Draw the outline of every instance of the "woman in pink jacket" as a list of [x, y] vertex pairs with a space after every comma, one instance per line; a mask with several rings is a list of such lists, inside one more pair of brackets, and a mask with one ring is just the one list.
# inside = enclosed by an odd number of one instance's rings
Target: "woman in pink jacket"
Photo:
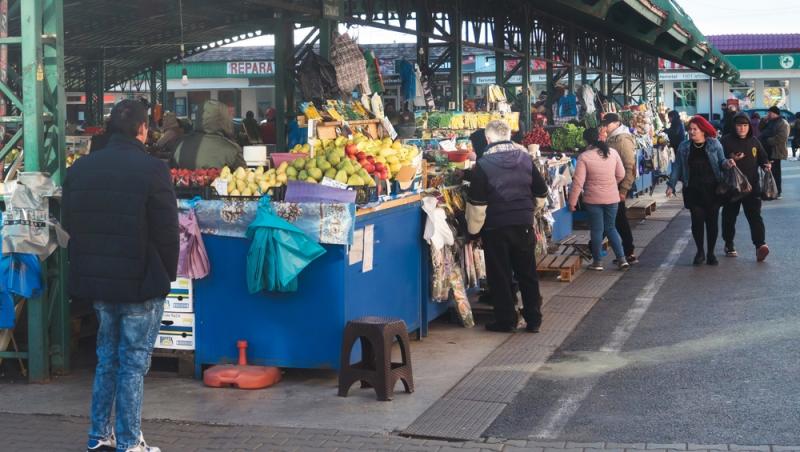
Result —
[[579, 195], [583, 192], [583, 203], [589, 215], [591, 228], [591, 246], [593, 261], [588, 269], [602, 272], [601, 249], [604, 235], [608, 237], [614, 252], [617, 258], [615, 262], [620, 270], [627, 269], [629, 265], [624, 254], [621, 238], [615, 227], [615, 222], [619, 199], [618, 183], [625, 177], [625, 170], [619, 154], [600, 139], [598, 129], [590, 128], [585, 131], [584, 138], [588, 145], [578, 158], [576, 170], [573, 179], [569, 201], [570, 210], [575, 212]]

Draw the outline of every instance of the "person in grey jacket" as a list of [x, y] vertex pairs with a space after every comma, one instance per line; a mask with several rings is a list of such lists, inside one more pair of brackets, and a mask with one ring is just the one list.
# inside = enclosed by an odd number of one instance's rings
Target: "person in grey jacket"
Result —
[[778, 189], [779, 199], [782, 192], [781, 161], [788, 159], [788, 152], [787, 148], [790, 131], [790, 125], [781, 115], [779, 107], [773, 106], [769, 108], [767, 116], [767, 125], [759, 138], [766, 149], [771, 161], [773, 175]]
[[627, 263], [632, 264], [639, 262], [634, 253], [635, 249], [632, 231], [627, 217], [626, 198], [635, 181], [636, 165], [635, 142], [633, 137], [626, 126], [622, 123], [618, 115], [614, 113], [607, 113], [600, 124], [606, 129], [607, 138], [606, 142], [610, 148], [615, 149], [621, 158], [625, 171], [625, 177], [618, 183], [619, 197], [619, 202], [616, 215], [615, 226], [620, 236]]
[[[684, 205], [690, 211], [692, 233], [697, 249], [693, 264], [700, 265], [705, 262], [709, 265], [717, 265], [718, 261], [714, 253], [715, 246], [719, 231], [719, 221], [721, 201], [716, 191], [718, 185], [722, 180], [722, 169], [735, 166], [735, 162], [726, 158], [721, 143], [716, 139], [717, 131], [708, 121], [699, 115], [690, 119], [688, 128], [689, 140], [683, 142], [678, 149], [666, 193], [669, 198], [676, 192], [677, 181], [682, 182]], [[707, 255], [704, 248], [704, 231], [707, 236]]]

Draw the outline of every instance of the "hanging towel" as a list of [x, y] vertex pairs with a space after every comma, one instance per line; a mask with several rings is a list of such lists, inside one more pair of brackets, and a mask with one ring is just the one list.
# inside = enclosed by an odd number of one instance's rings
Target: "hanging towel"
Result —
[[208, 275], [210, 271], [210, 266], [209, 261], [195, 213], [194, 208], [186, 212], [179, 212], [179, 219], [180, 249], [177, 272], [178, 276], [193, 279], [201, 279]]
[[269, 196], [265, 196], [260, 199], [256, 219], [248, 227], [246, 235], [252, 242], [247, 258], [247, 268], [248, 290], [252, 294], [262, 291], [293, 292], [298, 288], [297, 278], [303, 269], [325, 252], [324, 248], [312, 240], [301, 230], [274, 214]]

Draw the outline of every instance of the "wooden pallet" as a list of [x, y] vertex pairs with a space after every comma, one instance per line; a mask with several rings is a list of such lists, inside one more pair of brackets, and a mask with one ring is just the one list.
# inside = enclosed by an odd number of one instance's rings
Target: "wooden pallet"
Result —
[[[573, 234], [562, 240], [555, 251], [549, 254], [560, 255], [577, 255], [588, 261], [592, 261], [592, 253], [589, 245], [590, 241], [590, 235], [587, 231], [581, 233]], [[604, 237], [602, 245], [603, 250], [608, 250], [608, 239]]]
[[537, 271], [540, 273], [558, 273], [558, 279], [563, 282], [570, 282], [574, 279], [575, 275], [581, 266], [581, 259], [579, 256], [567, 255], [547, 255], [537, 264]]
[[627, 206], [627, 215], [628, 219], [641, 220], [649, 216], [656, 211], [656, 202], [651, 199], [637, 199]]

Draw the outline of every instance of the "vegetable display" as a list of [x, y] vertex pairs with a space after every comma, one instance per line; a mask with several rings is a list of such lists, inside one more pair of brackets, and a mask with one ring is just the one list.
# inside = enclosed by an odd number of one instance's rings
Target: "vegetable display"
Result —
[[552, 149], [558, 151], [571, 151], [577, 148], [584, 148], [586, 144], [583, 138], [584, 128], [576, 126], [572, 124], [567, 124], [563, 127], [555, 130], [551, 133]]
[[537, 126], [527, 133], [523, 139], [522, 143], [524, 146], [528, 146], [532, 144], [536, 144], [543, 148], [551, 147], [551, 139], [550, 135], [543, 127]]

